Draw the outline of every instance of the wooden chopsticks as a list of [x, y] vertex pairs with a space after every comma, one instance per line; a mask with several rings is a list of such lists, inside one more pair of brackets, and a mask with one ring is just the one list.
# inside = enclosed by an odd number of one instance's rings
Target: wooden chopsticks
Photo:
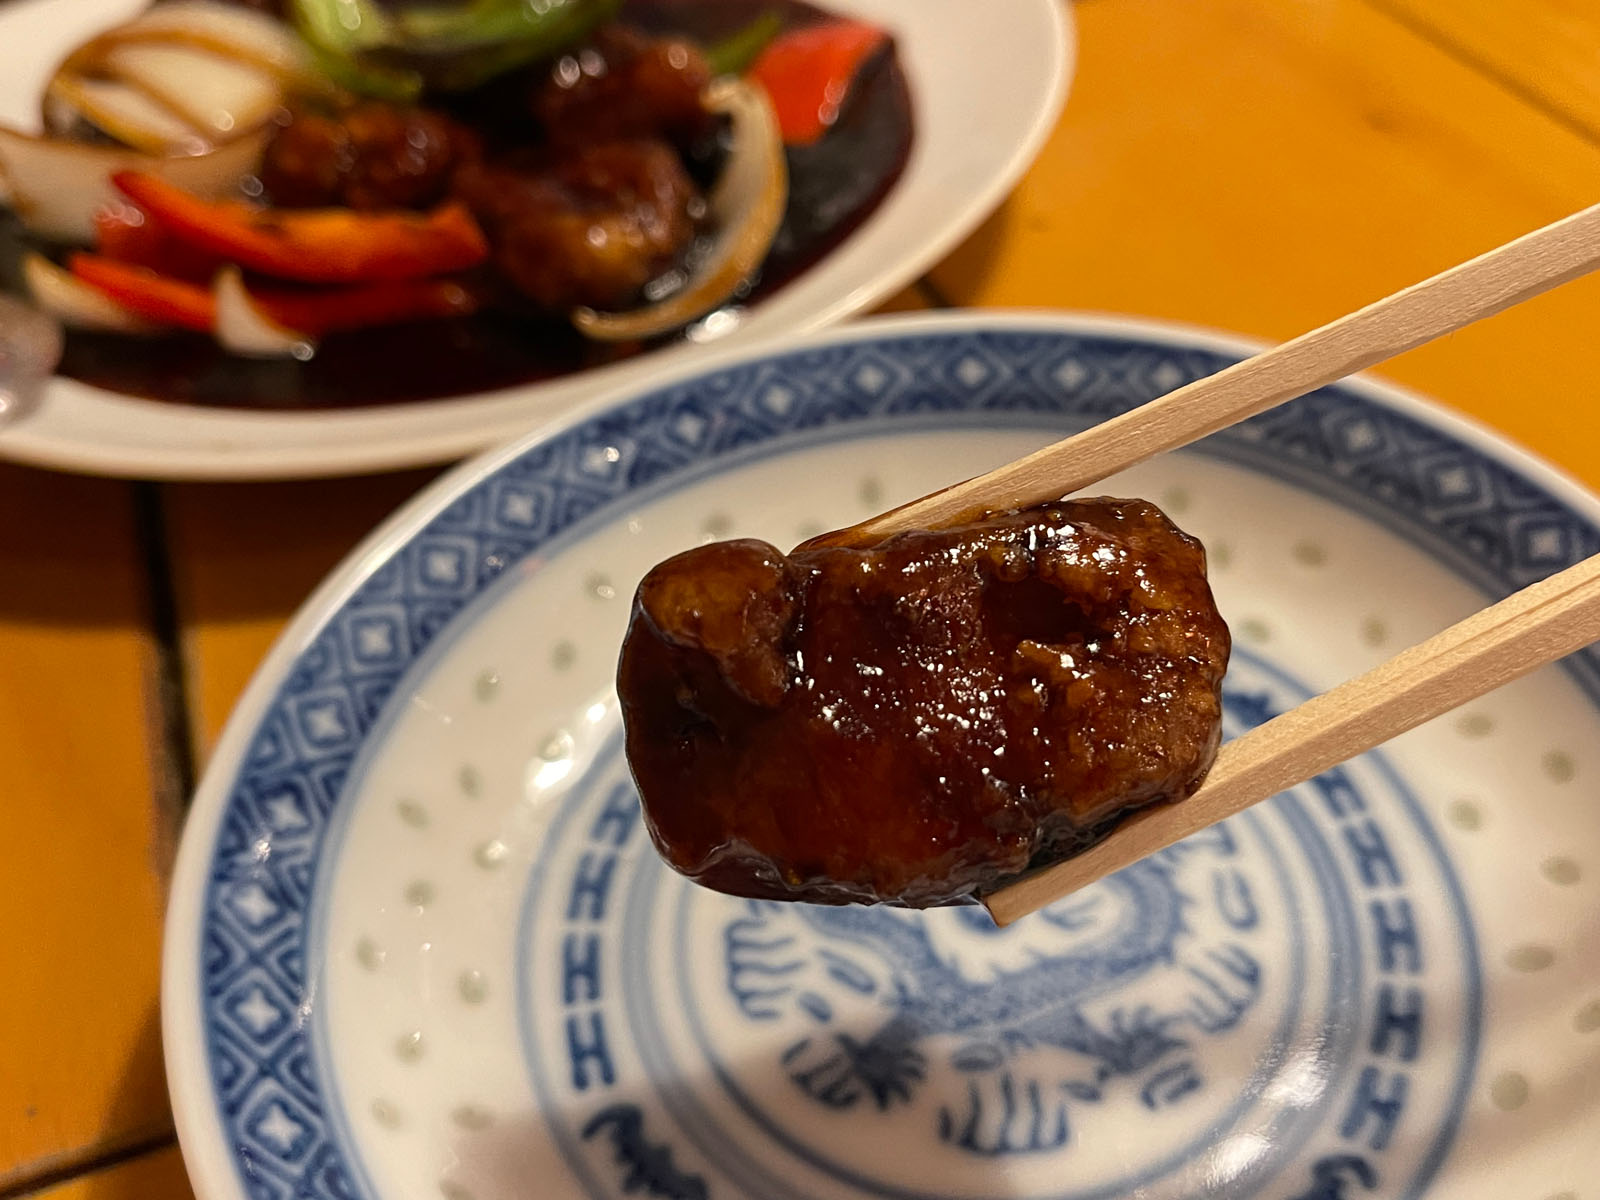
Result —
[[1599, 204], [1535, 231], [1307, 333], [976, 478], [929, 495], [852, 527], [847, 533], [871, 539], [903, 530], [936, 528], [981, 511], [1020, 508], [1059, 499], [1127, 467], [1193, 441], [1484, 318], [1600, 267], [1600, 208]]
[[[912, 502], [852, 528], [847, 534], [874, 539], [906, 529], [937, 527], [980, 512], [1029, 506], [1057, 499], [1152, 456], [1171, 450], [1590, 272], [1600, 265], [1600, 204], [1517, 239], [1385, 299], [987, 474]], [[982, 899], [997, 922], [1006, 924], [1136, 860], [1600, 638], [1600, 560], [1597, 556], [1535, 584], [1225, 745], [1202, 787], [1186, 801], [1138, 813], [1091, 850], [1007, 885]]]
[[1202, 786], [1187, 800], [1140, 812], [1084, 853], [1028, 876], [982, 899], [997, 923], [1005, 925], [1143, 857], [1223, 819], [1600, 638], [1600, 556], [1595, 556], [1518, 592], [1401, 653], [1372, 670], [1310, 700], [1225, 744]]

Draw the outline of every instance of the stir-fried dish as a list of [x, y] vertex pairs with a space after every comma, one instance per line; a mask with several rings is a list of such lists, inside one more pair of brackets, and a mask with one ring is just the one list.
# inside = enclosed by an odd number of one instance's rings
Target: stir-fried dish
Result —
[[788, 0], [426, 0], [286, 0], [282, 3], [167, 0], [76, 48], [61, 62], [42, 99], [45, 135], [0, 128], [0, 195], [11, 217], [0, 233], [0, 269], [7, 284], [68, 328], [61, 373], [126, 392], [201, 403], [344, 404], [463, 394], [549, 376], [735, 325], [740, 307], [781, 285], [842, 240], [880, 202], [904, 165], [911, 134], [907, 90], [887, 31]]
[[787, 555], [760, 541], [719, 542], [688, 551], [653, 568], [638, 589], [618, 675], [628, 756], [657, 848], [673, 868], [714, 889], [750, 897], [827, 903], [886, 902], [925, 908], [989, 891], [1021, 873], [1084, 850], [1135, 809], [1185, 798], [1199, 786], [1221, 742], [1220, 690], [1231, 642], [1207, 585], [1204, 549], [1143, 500], [1069, 500], [934, 532], [903, 533], [871, 544], [817, 538]]

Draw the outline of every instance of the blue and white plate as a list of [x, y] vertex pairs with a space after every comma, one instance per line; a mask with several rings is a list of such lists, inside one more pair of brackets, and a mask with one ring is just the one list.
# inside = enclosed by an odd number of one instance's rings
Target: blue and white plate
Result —
[[[1261, 1197], [1266, 1200], [1591, 1198], [1600, 1169], [1600, 819], [1600, 656], [1577, 655], [1000, 932], [976, 909], [925, 913], [755, 904], [700, 891], [663, 869], [648, 845], [620, 749], [612, 673], [634, 583], [653, 562], [698, 540], [751, 534], [785, 545], [968, 475], [1215, 370], [1248, 348], [1169, 327], [1064, 317], [987, 315], [887, 320], [664, 379], [455, 472], [390, 521], [309, 600], [242, 700], [193, 807], [173, 894], [163, 983], [167, 1061], [185, 1156], [200, 1196], [463, 1200], [632, 1196], [687, 1200]], [[1216, 593], [1238, 639], [1225, 711], [1236, 734], [1532, 580], [1600, 549], [1600, 502], [1492, 436], [1388, 387], [1333, 387], [1105, 483], [1107, 493], [1151, 497], [1209, 545]]]

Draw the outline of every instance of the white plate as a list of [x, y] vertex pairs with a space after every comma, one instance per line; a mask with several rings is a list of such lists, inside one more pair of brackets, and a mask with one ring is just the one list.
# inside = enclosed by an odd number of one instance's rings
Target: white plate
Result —
[[[912, 94], [915, 129], [910, 159], [900, 180], [874, 213], [843, 245], [759, 306], [720, 344], [747, 343], [819, 329], [872, 306], [916, 279], [988, 215], [1033, 158], [1060, 112], [1073, 66], [1074, 44], [1067, 6], [1059, 0], [1001, 0], [999, 6], [953, 0], [829, 0], [832, 10], [862, 15], [893, 30]], [[450, 399], [339, 411], [269, 412], [180, 405], [125, 396], [60, 378], [52, 382], [34, 413], [0, 430], [0, 457], [97, 474], [194, 479], [303, 477], [372, 471], [444, 461], [509, 439], [609, 389], [647, 381], [706, 351], [687, 342], [623, 363], [545, 383]], [[13, 0], [0, 6], [0, 121], [36, 128], [39, 95], [60, 53], [142, 5], [139, 0]]]
[[[193, 806], [172, 894], [162, 995], [169, 1074], [185, 1157], [201, 1197], [755, 1197], [1090, 1197], [1525, 1200], [1588, 1192], [1600, 1166], [1600, 982], [1595, 971], [1600, 871], [1600, 660], [1592, 651], [1540, 672], [1001, 933], [976, 909], [925, 913], [752, 904], [699, 890], [662, 868], [644, 837], [619, 747], [611, 681], [633, 583], [653, 561], [705, 537], [754, 534], [782, 544], [862, 517], [1207, 374], [1246, 351], [1239, 343], [1166, 327], [1077, 318], [960, 315], [883, 321], [670, 379], [454, 472], [384, 526], [308, 602], [241, 700]], [[1356, 382], [1328, 389], [1106, 483], [1108, 492], [1151, 496], [1209, 544], [1216, 595], [1238, 638], [1225, 707], [1232, 734], [1600, 546], [1600, 503], [1519, 451], [1394, 389]]]

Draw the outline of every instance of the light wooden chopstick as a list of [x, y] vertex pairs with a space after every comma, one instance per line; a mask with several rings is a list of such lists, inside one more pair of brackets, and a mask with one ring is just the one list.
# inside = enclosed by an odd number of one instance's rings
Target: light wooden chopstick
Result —
[[981, 476], [914, 501], [846, 530], [851, 539], [872, 539], [903, 530], [936, 528], [980, 511], [1015, 509], [1058, 499], [1136, 463], [1181, 446], [1484, 318], [1600, 267], [1600, 205], [1596, 205], [1508, 243], [1330, 323]]
[[1004, 925], [1129, 864], [1533, 670], [1600, 639], [1600, 558], [1599, 554], [1516, 593], [1394, 657], [1370, 671], [1312, 699], [1225, 744], [1201, 787], [1189, 799], [1136, 814], [1100, 843], [1077, 856], [1023, 878], [982, 898], [997, 923]]
[[[1331, 323], [984, 475], [912, 502], [847, 530], [841, 540], [875, 539], [901, 530], [938, 527], [983, 511], [1026, 507], [1066, 496], [1108, 475], [1185, 444], [1530, 298], [1600, 267], [1600, 204], [1533, 232]], [[1600, 639], [1600, 557], [1595, 557], [1495, 604], [1369, 672], [1307, 702], [1224, 746], [1201, 789], [1183, 802], [1144, 811], [1122, 824], [1096, 847], [981, 898], [997, 922], [1005, 924], [1526, 673]]]

